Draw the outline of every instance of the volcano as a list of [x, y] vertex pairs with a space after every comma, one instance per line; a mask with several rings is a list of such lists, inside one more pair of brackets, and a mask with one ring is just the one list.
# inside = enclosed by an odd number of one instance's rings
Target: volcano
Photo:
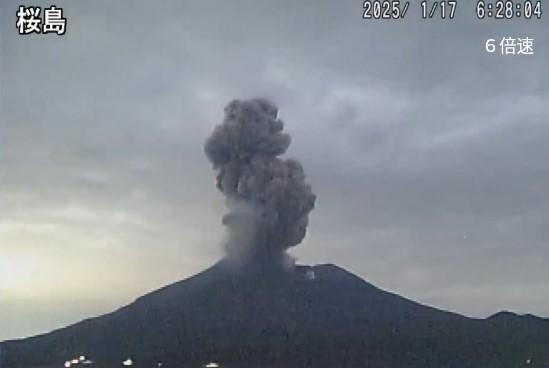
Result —
[[39, 336], [2, 343], [2, 368], [37, 367], [62, 367], [67, 360], [84, 355], [99, 367], [121, 367], [123, 361], [130, 357], [136, 367], [203, 367], [214, 361], [221, 367], [409, 367], [466, 368], [549, 367], [549, 320], [533, 316], [501, 312], [486, 319], [475, 319], [423, 305], [380, 289], [335, 265], [297, 266], [292, 270], [256, 268], [236, 271], [222, 261], [203, 272], [143, 296], [117, 311]]

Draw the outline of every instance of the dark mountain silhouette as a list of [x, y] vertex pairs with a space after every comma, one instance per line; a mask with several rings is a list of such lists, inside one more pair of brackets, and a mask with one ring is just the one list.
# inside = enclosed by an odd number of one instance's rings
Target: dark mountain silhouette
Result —
[[159, 361], [163, 367], [200, 367], [215, 360], [223, 367], [407, 367], [466, 368], [549, 367], [549, 320], [529, 315], [521, 316], [504, 311], [486, 319], [474, 319], [422, 305], [378, 288], [334, 265], [299, 266], [291, 273], [273, 269], [266, 271], [252, 268], [233, 273], [221, 262], [204, 272], [141, 297], [131, 304], [107, 315], [87, 320], [47, 334], [2, 344], [2, 368], [25, 367], [62, 367], [66, 359], [85, 354], [102, 367], [119, 367], [124, 358], [132, 357], [138, 367], [156, 367]]

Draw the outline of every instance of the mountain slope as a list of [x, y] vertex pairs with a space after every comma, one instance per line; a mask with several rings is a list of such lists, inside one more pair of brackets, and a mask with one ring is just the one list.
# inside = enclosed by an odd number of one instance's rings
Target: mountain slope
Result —
[[246, 270], [238, 273], [232, 272], [221, 262], [204, 272], [146, 295], [118, 311], [43, 335], [18, 341], [10, 341], [3, 344], [3, 368], [20, 367], [60, 367], [66, 359], [83, 354], [89, 356], [103, 367], [118, 366], [125, 357], [131, 356], [142, 366], [154, 366], [161, 361], [164, 367], [198, 367], [210, 361], [218, 361], [229, 367], [351, 367], [480, 367], [522, 367], [530, 356], [534, 358], [532, 366], [540, 366], [549, 361], [549, 321], [532, 316], [519, 316], [509, 313], [500, 313], [485, 320], [477, 320], [425, 306], [379, 289], [337, 266], [323, 265], [312, 267], [298, 266], [294, 272]]

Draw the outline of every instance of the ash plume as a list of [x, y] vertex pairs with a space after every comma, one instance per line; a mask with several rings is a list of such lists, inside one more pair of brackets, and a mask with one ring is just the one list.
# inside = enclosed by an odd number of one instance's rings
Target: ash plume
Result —
[[279, 158], [287, 149], [290, 143], [290, 136], [283, 132], [283, 121], [277, 118], [278, 108], [265, 99], [256, 98], [248, 100], [232, 100], [225, 109], [225, 116], [223, 122], [215, 128], [205, 145], [205, 152], [217, 173], [217, 187], [225, 195], [229, 213], [223, 217], [223, 223], [229, 229], [229, 240], [226, 245], [227, 254], [242, 261], [255, 261], [259, 259], [273, 263], [285, 262], [289, 259], [285, 250], [300, 243], [305, 236], [308, 223], [308, 214], [314, 207], [316, 197], [305, 180], [305, 174], [301, 164], [296, 160]]

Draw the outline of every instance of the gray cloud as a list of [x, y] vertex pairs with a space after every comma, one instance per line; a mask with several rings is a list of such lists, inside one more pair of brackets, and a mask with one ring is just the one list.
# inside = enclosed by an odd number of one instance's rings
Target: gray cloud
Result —
[[205, 143], [205, 152], [217, 173], [217, 188], [224, 194], [229, 211], [223, 218], [223, 224], [228, 228], [230, 238], [226, 245], [227, 255], [239, 262], [259, 264], [263, 267], [278, 267], [293, 262], [288, 259], [286, 251], [302, 242], [306, 234], [309, 213], [314, 207], [315, 197], [310, 186], [306, 181], [305, 173], [300, 162], [294, 159], [280, 159], [279, 156], [285, 153], [291, 142], [290, 135], [284, 131], [284, 123], [278, 116], [278, 108], [263, 97], [245, 100], [233, 100], [224, 108], [225, 116], [222, 123], [216, 127]]

